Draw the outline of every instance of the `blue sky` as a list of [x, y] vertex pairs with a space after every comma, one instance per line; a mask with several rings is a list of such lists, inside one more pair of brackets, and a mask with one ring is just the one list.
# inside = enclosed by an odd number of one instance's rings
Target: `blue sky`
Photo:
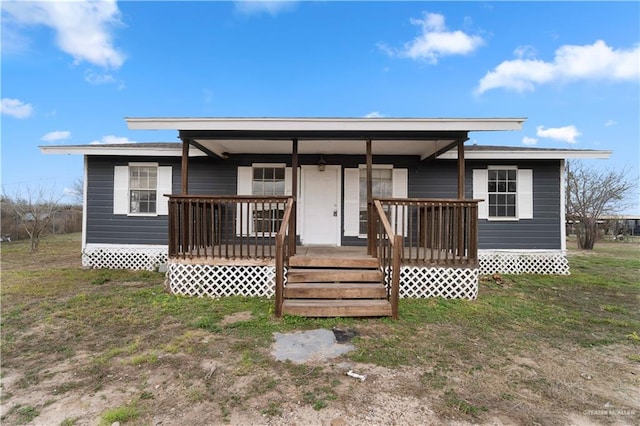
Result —
[[640, 169], [640, 2], [265, 2], [122, 2], [64, 1], [39, 3], [2, 1], [2, 84], [1, 88], [2, 186], [9, 194], [27, 185], [51, 185], [61, 192], [82, 176], [82, 158], [41, 154], [38, 145], [177, 141], [175, 132], [128, 131], [123, 117], [244, 116], [251, 117], [308, 116], [337, 117], [528, 117], [522, 131], [470, 135], [477, 144], [613, 150], [612, 159], [596, 163], [601, 167], [630, 168], [635, 177]]

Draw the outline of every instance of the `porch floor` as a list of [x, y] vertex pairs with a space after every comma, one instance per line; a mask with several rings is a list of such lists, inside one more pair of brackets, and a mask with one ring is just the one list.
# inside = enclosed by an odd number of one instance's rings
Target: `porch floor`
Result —
[[[170, 259], [169, 263], [188, 264], [236, 265], [271, 266], [275, 264], [275, 250], [270, 246], [253, 246], [247, 254], [247, 247], [242, 247], [242, 258], [240, 245], [228, 245], [226, 246], [210, 246], [203, 248], [198, 252], [193, 251], [185, 256], [180, 256]], [[452, 254], [441, 250], [421, 247], [404, 247], [402, 255], [402, 265], [424, 265], [436, 267], [477, 267], [477, 260], [470, 261], [466, 258], [454, 258]], [[367, 247], [363, 246], [306, 246], [302, 245], [296, 247], [296, 254], [292, 257], [303, 263], [306, 259], [339, 259], [351, 260], [374, 259], [374, 257], [367, 254]]]

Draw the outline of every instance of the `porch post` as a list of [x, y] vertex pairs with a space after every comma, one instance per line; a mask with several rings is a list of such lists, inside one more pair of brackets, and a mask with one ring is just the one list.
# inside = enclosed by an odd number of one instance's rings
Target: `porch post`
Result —
[[295, 255], [296, 251], [297, 223], [297, 205], [298, 183], [298, 175], [297, 171], [298, 167], [298, 139], [292, 139], [292, 185], [291, 192], [293, 199], [293, 208], [291, 214], [291, 230], [294, 232], [289, 232], [289, 249], [290, 255]]
[[458, 184], [457, 186], [458, 190], [458, 194], [457, 199], [465, 199], [465, 169], [464, 146], [464, 139], [458, 142], [457, 150], [458, 156]]
[[374, 236], [375, 232], [374, 228], [375, 226], [374, 221], [372, 187], [372, 143], [371, 139], [367, 139], [366, 144], [366, 177], [367, 199], [367, 239], [368, 255], [375, 255], [375, 240]]
[[189, 139], [187, 138], [181, 138], [182, 140], [181, 178], [181, 195], [188, 195], [188, 169]]

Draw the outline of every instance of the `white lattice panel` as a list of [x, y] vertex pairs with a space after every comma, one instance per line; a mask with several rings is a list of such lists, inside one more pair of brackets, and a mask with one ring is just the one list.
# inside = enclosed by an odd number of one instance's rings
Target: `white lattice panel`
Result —
[[570, 273], [568, 261], [565, 256], [560, 253], [490, 253], [492, 254], [479, 255], [480, 274], [487, 274], [499, 273], [508, 274], [523, 274], [527, 273], [536, 274], [546, 274], [569, 275]]
[[[477, 268], [453, 268], [431, 267], [411, 267], [405, 266], [401, 267], [400, 282], [400, 297], [407, 298], [420, 298], [441, 297], [451, 299], [467, 299], [472, 300], [476, 298], [478, 293], [478, 280], [479, 274]], [[389, 285], [390, 280], [388, 270], [386, 276], [387, 285]]]
[[166, 247], [158, 248], [142, 248], [120, 247], [110, 247], [106, 248], [99, 248], [85, 249], [82, 254], [82, 265], [96, 269], [120, 269], [143, 270], [156, 270], [159, 265], [167, 263], [168, 256]]
[[249, 266], [186, 264], [169, 264], [167, 275], [170, 290], [173, 294], [202, 297], [218, 297], [235, 295], [246, 296], [260, 296], [271, 297], [275, 291], [275, 266]]

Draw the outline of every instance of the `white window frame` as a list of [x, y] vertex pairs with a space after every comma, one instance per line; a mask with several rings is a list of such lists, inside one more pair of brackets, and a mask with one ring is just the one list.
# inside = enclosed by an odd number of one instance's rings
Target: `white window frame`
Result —
[[[291, 167], [286, 167], [286, 163], [252, 163], [251, 166], [239, 166], [237, 169], [237, 188], [236, 195], [263, 196], [261, 195], [253, 194], [253, 170], [256, 168], [284, 168], [285, 172], [284, 185], [284, 192], [283, 196], [291, 196], [291, 190], [292, 174]], [[242, 228], [241, 219], [242, 221], [241, 206], [238, 204], [238, 210], [236, 228], [238, 234]], [[249, 230], [247, 230], [248, 234], [253, 235], [257, 234], [254, 228], [254, 220], [249, 220]], [[276, 232], [264, 233], [267, 236], [275, 236]], [[248, 213], [251, 216], [253, 216], [253, 211], [251, 206]], [[259, 231], [259, 235], [263, 235], [263, 233]]]
[[[533, 170], [520, 168], [514, 165], [488, 165], [485, 169], [473, 169], [473, 198], [484, 200], [479, 203], [478, 210], [478, 215], [479, 219], [485, 219], [489, 221], [517, 221], [527, 219], [533, 219]], [[516, 208], [515, 216], [502, 217], [489, 215], [488, 170], [516, 170]]]
[[[168, 215], [168, 198], [163, 196], [172, 192], [172, 166], [161, 166], [155, 162], [131, 162], [124, 166], [114, 166], [114, 182], [113, 215], [125, 215], [135, 217], [154, 217]], [[138, 213], [130, 211], [130, 167], [154, 167], [157, 169], [156, 186], [156, 211], [147, 213]]]

